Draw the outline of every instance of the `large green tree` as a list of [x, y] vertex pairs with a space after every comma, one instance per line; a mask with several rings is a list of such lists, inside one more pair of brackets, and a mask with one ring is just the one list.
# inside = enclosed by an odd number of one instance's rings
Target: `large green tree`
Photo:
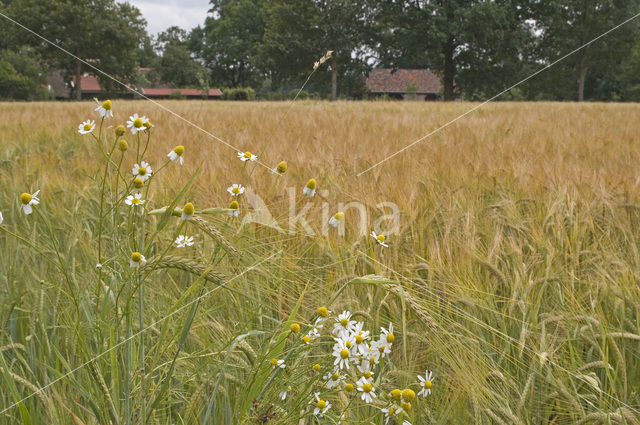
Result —
[[381, 65], [396, 68], [431, 67], [442, 76], [444, 100], [454, 100], [456, 90], [469, 97], [485, 96], [503, 87], [505, 81], [511, 81], [522, 67], [520, 61], [521, 56], [520, 49], [528, 44], [532, 35], [531, 28], [526, 24], [529, 8], [522, 5], [527, 1], [503, 0], [488, 1], [476, 0], [382, 0], [377, 3], [377, 20], [379, 40], [376, 48], [379, 52]]
[[[57, 44], [82, 60], [91, 61], [98, 68], [122, 82], [129, 83], [135, 82], [137, 75], [139, 47], [145, 35], [145, 21], [137, 8], [128, 3], [117, 3], [113, 0], [14, 0], [9, 6], [9, 10], [16, 19], [43, 37]], [[15, 29], [21, 34], [22, 42], [32, 45], [50, 65], [63, 70], [66, 79], [70, 82], [73, 76], [78, 82], [84, 72], [95, 74], [99, 77], [101, 85], [107, 90], [119, 89], [120, 85], [55, 47], [23, 30]], [[80, 99], [81, 92], [75, 88], [75, 98]]]
[[153, 73], [157, 78], [159, 83], [169, 85], [174, 88], [189, 87], [207, 88], [209, 79], [207, 70], [204, 66], [192, 57], [189, 44], [190, 40], [189, 36], [186, 31], [176, 26], [173, 26], [158, 34], [155, 44], [157, 50], [160, 54], [152, 61]]

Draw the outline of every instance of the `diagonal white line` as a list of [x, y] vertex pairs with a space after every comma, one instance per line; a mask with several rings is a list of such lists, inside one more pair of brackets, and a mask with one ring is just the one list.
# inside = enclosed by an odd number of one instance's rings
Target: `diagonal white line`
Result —
[[420, 138], [412, 142], [401, 149], [383, 159], [372, 166], [358, 173], [357, 176], [358, 177], [385, 162], [389, 160], [408, 149], [428, 138], [434, 134], [447, 127], [464, 117], [504, 94], [510, 90], [525, 82], [570, 56], [631, 21], [640, 16], [640, 12], [612, 28], [603, 33], [579, 47], [566, 54], [560, 58], [542, 68], [525, 78], [490, 98], [479, 104]]
[[[450, 305], [457, 310], [463, 315], [471, 319], [476, 323], [486, 327], [497, 333], [507, 341], [516, 344], [521, 343], [516, 339], [496, 328], [492, 327], [472, 314], [467, 312], [454, 304], [450, 303], [446, 299], [442, 298], [439, 294], [425, 286], [419, 288], [437, 298], [442, 302]], [[583, 382], [591, 384], [581, 376], [573, 372], [548, 358], [543, 358], [543, 356], [532, 349], [525, 344], [521, 347], [527, 350], [540, 359], [548, 362], [562, 371]], [[414, 285], [414, 282], [393, 269], [358, 249], [358, 252], [372, 261], [385, 268], [397, 276]], [[600, 393], [623, 406], [639, 414], [640, 410], [629, 405], [612, 395], [598, 388]]]
[[52, 386], [63, 379], [73, 374], [84, 367], [107, 354], [127, 342], [144, 332], [154, 327], [158, 324], [164, 321], [198, 301], [206, 297], [218, 289], [223, 287], [237, 278], [245, 274], [282, 252], [283, 251], [279, 251], [249, 267], [239, 274], [230, 279], [221, 285], [219, 285], [174, 311], [168, 315], [154, 322], [153, 323], [101, 353], [54, 380], [20, 400], [12, 404], [1, 411], [0, 414], [4, 413], [21, 403]]
[[[148, 97], [100, 69], [75, 55], [57, 44], [51, 41], [8, 16], [0, 12], [0, 15], [13, 23], [53, 46], [77, 60], [132, 92], [138, 95], [163, 110], [169, 113], [193, 127], [209, 136], [220, 143], [238, 152], [244, 152], [243, 150], [236, 147], [224, 140], [208, 131], [158, 102]], [[270, 170], [273, 168], [259, 161], [256, 161], [261, 165]]]

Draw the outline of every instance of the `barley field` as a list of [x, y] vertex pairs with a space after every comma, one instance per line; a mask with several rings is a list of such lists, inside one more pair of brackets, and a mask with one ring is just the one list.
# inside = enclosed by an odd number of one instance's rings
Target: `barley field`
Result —
[[[100, 119], [94, 103], [0, 103], [0, 424], [530, 424], [640, 424], [640, 271], [639, 104], [491, 103], [362, 175], [358, 174], [475, 105], [467, 103], [361, 102], [234, 103], [230, 102], [166, 101], [160, 104], [217, 137], [219, 141], [149, 101], [113, 101], [113, 118]], [[148, 117], [153, 126], [134, 135], [129, 127], [120, 138], [116, 132], [135, 113]], [[143, 160], [153, 169], [135, 189], [132, 169]], [[78, 125], [89, 119], [97, 122], [88, 134], [79, 134]], [[176, 247], [178, 235], [193, 237], [192, 246]], [[247, 191], [234, 197], [226, 188], [240, 183]], [[258, 161], [241, 161], [237, 151], [256, 154]], [[286, 160], [285, 173], [271, 171]]]

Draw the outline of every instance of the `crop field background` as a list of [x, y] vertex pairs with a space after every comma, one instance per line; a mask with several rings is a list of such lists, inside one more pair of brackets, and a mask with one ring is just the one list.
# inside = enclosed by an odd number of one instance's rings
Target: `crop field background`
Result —
[[[113, 101], [114, 118], [104, 121], [105, 146], [114, 144], [114, 129], [134, 113], [148, 116], [154, 125], [145, 160], [158, 170], [176, 145], [185, 145], [184, 165], [169, 163], [154, 179], [144, 212], [192, 201], [196, 209], [227, 208], [232, 200], [226, 188], [237, 182], [246, 187], [238, 219], [230, 219], [225, 211], [182, 224], [177, 216], [163, 229], [165, 215], [131, 216], [129, 207], [104, 198], [101, 218], [101, 188], [106, 161], [93, 137], [77, 134], [78, 123], [95, 116], [95, 103], [0, 103], [0, 262], [0, 424], [299, 424], [348, 424], [384, 424], [389, 392], [395, 388], [421, 390], [415, 377], [429, 369], [435, 375], [429, 397], [417, 397], [404, 417], [412, 424], [640, 424], [640, 187], [639, 106], [635, 104], [491, 103], [364, 174], [357, 174], [472, 107], [470, 103], [322, 102], [271, 103], [168, 101], [161, 104], [241, 150], [256, 153], [263, 164], [240, 162], [235, 151], [147, 101]], [[395, 338], [391, 352], [375, 372], [376, 401], [362, 404], [357, 393], [325, 388], [321, 380], [334, 367], [328, 334], [306, 349], [300, 338], [315, 321], [320, 306], [329, 308], [328, 324], [346, 309], [375, 334], [393, 322]], [[127, 231], [142, 234], [148, 265], [140, 293], [125, 284], [141, 278], [129, 270], [130, 243]], [[241, 220], [253, 211], [249, 192], [257, 195], [282, 230]], [[127, 129], [128, 152], [113, 152], [128, 180], [136, 158], [135, 138]], [[20, 193], [41, 191], [36, 215], [20, 213]], [[321, 419], [313, 414], [314, 392], [321, 392], [333, 406]], [[171, 246], [179, 229], [195, 237], [195, 246], [179, 249]], [[345, 211], [344, 231], [326, 227], [326, 220], [338, 211]], [[317, 180], [317, 196], [306, 199], [301, 191], [310, 178]], [[370, 235], [371, 230], [386, 233], [388, 247], [380, 246]], [[278, 177], [269, 170], [284, 160], [289, 169]], [[125, 291], [116, 303], [112, 282], [118, 282]], [[285, 359], [286, 369], [272, 368], [270, 358]], [[290, 330], [292, 322], [303, 326], [300, 335]], [[308, 226], [290, 215], [302, 213]], [[395, 219], [397, 232], [385, 229]], [[389, 219], [394, 204], [399, 214]]]

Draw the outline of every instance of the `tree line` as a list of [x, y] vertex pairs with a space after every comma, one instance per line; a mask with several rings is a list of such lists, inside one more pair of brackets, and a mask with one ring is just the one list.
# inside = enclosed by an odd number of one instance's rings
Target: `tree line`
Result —
[[[609, 30], [640, 11], [640, 0], [212, 0], [201, 25], [188, 31], [174, 26], [154, 36], [147, 34], [145, 18], [132, 4], [103, 0], [0, 0], [0, 10], [78, 57], [90, 60], [105, 72], [134, 86], [155, 85], [203, 88], [250, 88], [262, 98], [286, 98], [305, 82], [316, 60], [328, 50], [334, 51], [329, 62], [315, 73], [306, 86], [304, 94], [322, 97], [359, 99], [368, 97], [363, 78], [371, 68], [432, 68], [441, 78], [443, 100], [477, 100], [491, 97]], [[563, 100], [640, 101], [640, 17], [583, 48], [500, 97], [504, 100]], [[50, 69], [61, 69], [67, 82], [92, 69], [47, 43], [0, 17], [0, 98], [34, 99], [46, 96], [42, 88]], [[98, 73], [101, 86], [115, 93], [124, 89]], [[152, 68], [143, 74], [139, 68]]]

